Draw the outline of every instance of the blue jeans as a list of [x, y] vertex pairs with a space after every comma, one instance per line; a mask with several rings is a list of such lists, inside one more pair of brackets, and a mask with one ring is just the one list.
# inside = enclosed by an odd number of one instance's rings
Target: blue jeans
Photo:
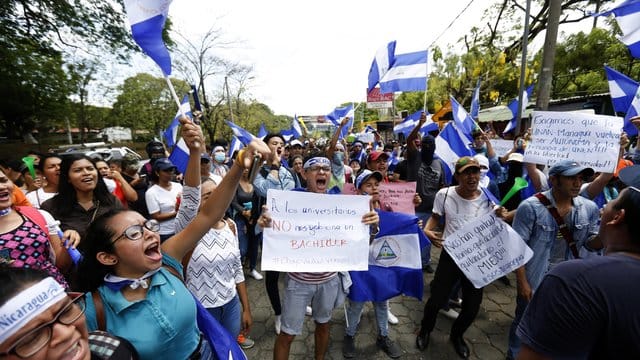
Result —
[[247, 233], [248, 229], [246, 219], [242, 214], [238, 213], [234, 218], [236, 225], [236, 229], [239, 242], [239, 247], [242, 260], [246, 257], [248, 250], [249, 242], [249, 238]]
[[[361, 317], [362, 312], [365, 302], [349, 301], [349, 305], [346, 312], [347, 320], [346, 334], [353, 337], [356, 333]], [[372, 302], [375, 311], [376, 321], [377, 322], [379, 335], [384, 337], [388, 336], [388, 301], [382, 301], [380, 302]]]
[[507, 359], [515, 359], [519, 352], [521, 345], [521, 341], [516, 333], [517, 328], [524, 312], [529, 302], [519, 296], [517, 296], [516, 301], [516, 306], [514, 319], [512, 323], [509, 331], [508, 346]]
[[226, 304], [219, 307], [213, 308], [207, 308], [210, 314], [219, 321], [222, 326], [232, 335], [234, 339], [240, 334], [241, 326], [241, 305], [237, 293], [234, 298]]
[[[430, 264], [430, 260], [431, 244], [429, 243], [428, 245], [421, 249], [422, 267], [426, 266]], [[416, 212], [415, 216], [416, 215], [418, 219], [422, 221], [422, 227], [423, 229], [427, 222], [431, 215], [431, 213], [420, 212]]]

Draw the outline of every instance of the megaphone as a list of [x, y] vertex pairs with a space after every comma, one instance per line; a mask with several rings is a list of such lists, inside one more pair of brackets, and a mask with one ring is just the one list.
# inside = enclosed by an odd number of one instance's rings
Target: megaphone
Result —
[[32, 157], [26, 156], [28, 157], [23, 157], [21, 160], [24, 162], [27, 167], [32, 178], [35, 179], [36, 177], [34, 166], [34, 161], [36, 160]]

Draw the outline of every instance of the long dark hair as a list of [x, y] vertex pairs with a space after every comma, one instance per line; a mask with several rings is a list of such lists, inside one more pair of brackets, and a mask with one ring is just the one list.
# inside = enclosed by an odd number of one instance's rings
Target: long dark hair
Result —
[[3, 265], [0, 268], [0, 307], [10, 300], [17, 294], [28, 287], [29, 285], [34, 284], [44, 279], [49, 276], [46, 272], [31, 268], [14, 268]]
[[81, 160], [86, 160], [92, 163], [94, 167], [96, 167], [97, 179], [96, 186], [92, 193], [95, 200], [99, 201], [102, 206], [113, 206], [114, 204], [115, 197], [111, 195], [104, 182], [102, 177], [98, 171], [94, 161], [93, 159], [83, 154], [71, 154], [73, 155], [64, 156], [62, 160], [58, 188], [58, 194], [52, 198], [52, 200], [56, 208], [60, 209], [60, 213], [71, 213], [73, 207], [77, 202], [77, 195], [76, 190], [71, 183], [69, 179], [69, 171], [74, 162]]
[[115, 232], [108, 224], [109, 220], [115, 216], [127, 210], [121, 209], [112, 209], [97, 217], [90, 225], [84, 240], [80, 243], [79, 248], [83, 255], [83, 259], [78, 268], [78, 289], [84, 292], [89, 292], [95, 290], [103, 283], [103, 279], [106, 274], [113, 272], [113, 266], [104, 265], [98, 261], [96, 257], [98, 253], [102, 252], [113, 253], [114, 249], [111, 239], [115, 236]]

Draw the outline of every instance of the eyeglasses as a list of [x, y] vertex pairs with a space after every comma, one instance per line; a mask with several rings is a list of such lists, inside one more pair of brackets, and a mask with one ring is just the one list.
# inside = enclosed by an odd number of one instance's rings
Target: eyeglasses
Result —
[[331, 171], [331, 167], [329, 166], [312, 166], [308, 168], [308, 171], [314, 172], [318, 172], [321, 170], [325, 172], [329, 172]]
[[628, 186], [628, 188], [637, 192], [640, 193], [640, 189], [637, 188], [633, 186]]
[[86, 308], [85, 293], [68, 293], [67, 296], [73, 300], [66, 305], [57, 314], [52, 320], [37, 327], [21, 337], [6, 353], [0, 353], [0, 356], [6, 356], [12, 354], [24, 359], [31, 357], [39, 351], [50, 342], [53, 330], [53, 324], [58, 323], [65, 325], [71, 325], [76, 321], [84, 314]]
[[145, 228], [153, 232], [158, 232], [160, 228], [160, 225], [158, 221], [152, 219], [146, 221], [142, 224], [138, 224], [132, 225], [125, 229], [124, 232], [111, 242], [113, 244], [121, 238], [124, 237], [132, 241], [140, 240], [143, 237]]

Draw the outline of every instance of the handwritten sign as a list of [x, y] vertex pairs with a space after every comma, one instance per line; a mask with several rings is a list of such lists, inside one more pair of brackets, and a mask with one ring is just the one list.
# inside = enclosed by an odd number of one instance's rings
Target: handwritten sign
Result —
[[272, 219], [272, 227], [264, 229], [262, 261], [262, 269], [289, 272], [316, 272], [362, 270], [368, 270], [369, 234], [369, 227], [361, 223], [363, 215], [369, 211], [370, 196], [329, 195], [294, 191], [285, 191], [269, 189], [267, 193], [267, 209]]
[[533, 257], [533, 252], [512, 228], [493, 213], [490, 213], [466, 225], [446, 238], [444, 242], [444, 248], [460, 269], [476, 288], [480, 288], [503, 276], [527, 263]]
[[493, 148], [497, 156], [503, 156], [508, 153], [512, 149], [514, 144], [513, 140], [491, 139], [490, 141]]
[[539, 164], [552, 165], [558, 161], [566, 159], [572, 160], [601, 172], [613, 172], [617, 164], [619, 148], [619, 139], [622, 131], [623, 119], [617, 117], [579, 113], [535, 111], [532, 117], [532, 139], [525, 151], [525, 161]]
[[[380, 182], [378, 189], [380, 195], [381, 209], [387, 211], [398, 212], [413, 215], [415, 215], [415, 206], [413, 202], [416, 191], [416, 182], [400, 182], [386, 183]], [[358, 194], [353, 183], [345, 183], [342, 192], [344, 194]]]

